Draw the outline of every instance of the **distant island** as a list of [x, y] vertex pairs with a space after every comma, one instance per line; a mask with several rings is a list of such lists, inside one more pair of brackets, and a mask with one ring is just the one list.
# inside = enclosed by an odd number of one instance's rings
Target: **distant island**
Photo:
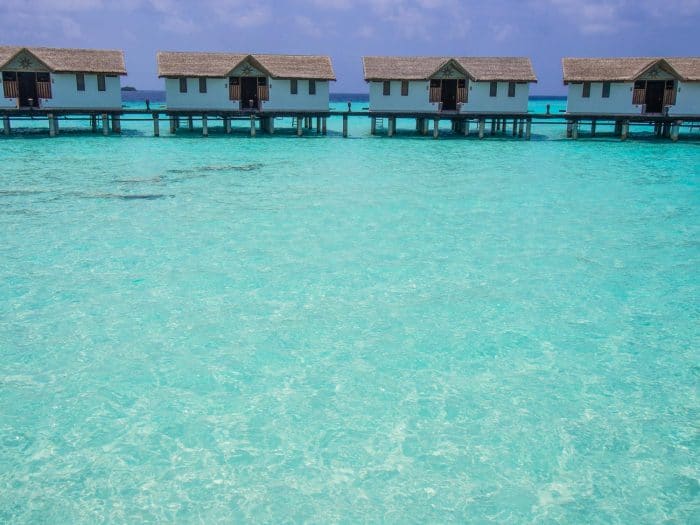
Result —
[[138, 90], [135, 87], [131, 86], [125, 86], [121, 88], [121, 91], [126, 91], [133, 92]]

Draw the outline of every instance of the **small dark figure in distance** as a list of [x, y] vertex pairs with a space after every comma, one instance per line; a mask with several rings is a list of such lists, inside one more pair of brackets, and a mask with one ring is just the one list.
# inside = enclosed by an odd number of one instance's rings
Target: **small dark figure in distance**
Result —
[[353, 102], [349, 101], [347, 103], [348, 108], [348, 112], [351, 112], [351, 107], [352, 103]]
[[150, 111], [150, 100], [148, 99], [145, 100], [146, 106], [147, 111]]

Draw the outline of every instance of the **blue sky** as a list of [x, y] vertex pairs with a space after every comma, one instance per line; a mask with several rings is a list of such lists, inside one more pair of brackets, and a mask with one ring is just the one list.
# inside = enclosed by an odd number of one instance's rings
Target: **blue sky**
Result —
[[409, 0], [1, 0], [0, 5], [0, 44], [37, 45], [125, 49], [129, 77], [124, 82], [142, 89], [160, 89], [163, 83], [156, 76], [155, 51], [160, 50], [194, 50], [322, 54], [332, 55], [338, 81], [331, 89], [336, 92], [363, 92], [367, 89], [362, 77], [361, 56], [373, 54], [531, 56], [540, 82], [533, 90], [534, 94], [562, 94], [560, 62], [561, 56], [615, 56], [700, 55], [700, 0]]

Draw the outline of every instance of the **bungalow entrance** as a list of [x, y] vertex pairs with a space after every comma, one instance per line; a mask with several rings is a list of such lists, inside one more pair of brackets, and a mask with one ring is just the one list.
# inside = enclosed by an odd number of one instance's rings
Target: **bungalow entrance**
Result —
[[14, 98], [18, 100], [18, 105], [20, 108], [39, 107], [39, 99], [44, 99], [51, 98], [51, 86], [49, 73], [25, 72], [3, 72], [2, 76], [3, 80], [3, 89], [5, 98]]
[[455, 111], [457, 108], [457, 104], [466, 102], [466, 83], [465, 79], [431, 79], [430, 84], [430, 102], [435, 102], [442, 103], [442, 111]]
[[256, 110], [260, 109], [260, 101], [269, 100], [269, 95], [266, 77], [240, 77], [240, 105], [241, 109], [252, 109]]
[[645, 105], [645, 113], [662, 113], [666, 106], [674, 105], [676, 96], [676, 88], [674, 80], [639, 80], [634, 83], [633, 100], [633, 105]]

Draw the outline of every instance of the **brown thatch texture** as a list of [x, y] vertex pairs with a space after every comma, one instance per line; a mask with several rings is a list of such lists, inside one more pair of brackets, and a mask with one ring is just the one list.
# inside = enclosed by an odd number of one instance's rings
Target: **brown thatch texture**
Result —
[[368, 56], [363, 58], [365, 80], [370, 81], [393, 80], [426, 80], [439, 71], [443, 66], [452, 61], [462, 68], [473, 81], [502, 81], [533, 82], [537, 81], [529, 58], [521, 57], [432, 57], [380, 56]]
[[47, 66], [52, 72], [76, 72], [126, 75], [126, 71], [123, 51], [116, 50], [105, 50], [37, 47], [5, 46], [0, 46], [0, 69], [17, 55], [21, 50], [26, 50]]
[[274, 78], [290, 78], [328, 80], [336, 80], [331, 61], [329, 56], [290, 55], [281, 55], [222, 53], [183, 52], [158, 52], [157, 57], [159, 77], [225, 77], [240, 64], [247, 59], [253, 66], [263, 70]]
[[566, 58], [562, 59], [564, 83], [588, 81], [633, 81], [640, 75], [656, 64], [666, 62], [677, 74], [681, 80], [692, 81], [700, 81], [700, 58], [696, 57], [625, 57], [621, 58]]

